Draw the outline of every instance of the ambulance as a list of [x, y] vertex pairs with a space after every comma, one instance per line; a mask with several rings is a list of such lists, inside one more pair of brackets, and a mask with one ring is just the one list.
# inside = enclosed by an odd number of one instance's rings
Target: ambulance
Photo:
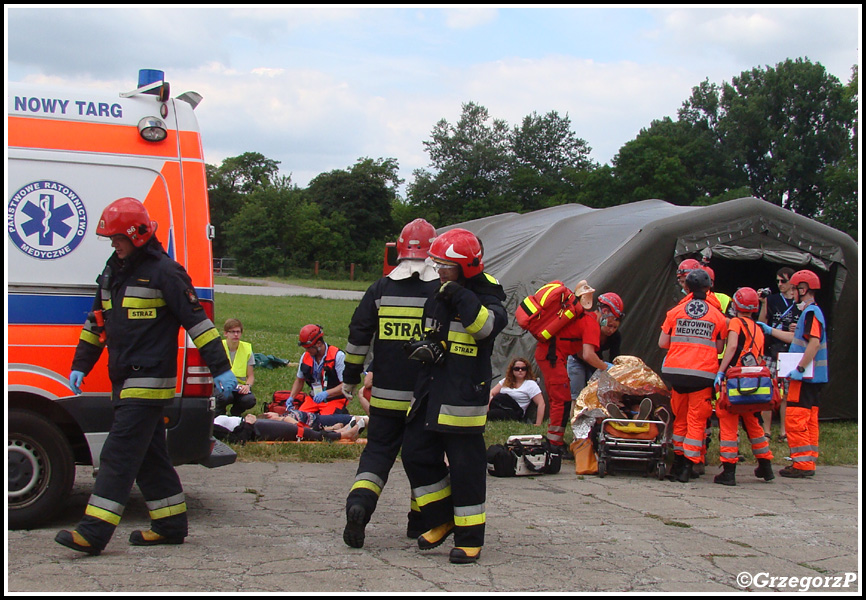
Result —
[[[6, 401], [8, 449], [8, 526], [13, 529], [30, 528], [45, 522], [63, 506], [71, 490], [78, 464], [98, 468], [101, 449], [112, 423], [111, 388], [107, 373], [107, 351], [84, 381], [81, 395], [75, 395], [67, 382], [72, 359], [97, 288], [96, 279], [113, 250], [109, 242], [93, 233], [105, 206], [122, 196], [142, 199], [150, 215], [159, 225], [156, 235], [171, 256], [186, 268], [210, 320], [215, 316], [211, 243], [214, 231], [210, 223], [204, 158], [197, 121], [193, 112], [202, 97], [191, 91], [173, 98], [161, 71], [141, 70], [137, 88], [126, 93], [7, 84], [7, 368]], [[236, 453], [212, 437], [214, 408], [212, 375], [182, 328], [177, 342], [178, 365], [176, 397], [165, 411], [169, 452], [175, 464], [197, 463], [212, 467], [233, 463]]]

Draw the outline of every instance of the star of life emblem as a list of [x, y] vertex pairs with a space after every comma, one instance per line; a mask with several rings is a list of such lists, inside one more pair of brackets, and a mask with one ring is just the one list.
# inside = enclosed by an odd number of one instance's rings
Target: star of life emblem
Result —
[[707, 314], [709, 309], [707, 303], [702, 300], [693, 299], [685, 306], [685, 312], [688, 317], [694, 319], [699, 319]]
[[52, 260], [68, 255], [80, 244], [87, 230], [87, 214], [83, 201], [72, 189], [61, 183], [47, 180], [30, 183], [17, 190], [10, 200], [7, 209], [7, 229], [10, 239], [22, 252], [39, 260]]

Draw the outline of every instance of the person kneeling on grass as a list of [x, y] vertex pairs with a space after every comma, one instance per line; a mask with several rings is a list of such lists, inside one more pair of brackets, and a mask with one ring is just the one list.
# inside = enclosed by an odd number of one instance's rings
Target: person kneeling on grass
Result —
[[[220, 437], [216, 430], [218, 426], [231, 434], [225, 436], [228, 441], [333, 441], [343, 440], [356, 441], [366, 426], [368, 417], [364, 416], [353, 417], [349, 423], [343, 424], [339, 423], [319, 429], [314, 429], [297, 420], [290, 415], [282, 415], [272, 412], [267, 412], [260, 415], [247, 415], [243, 418], [222, 416], [215, 419], [215, 436]], [[245, 436], [240, 433], [245, 430], [249, 433]]]

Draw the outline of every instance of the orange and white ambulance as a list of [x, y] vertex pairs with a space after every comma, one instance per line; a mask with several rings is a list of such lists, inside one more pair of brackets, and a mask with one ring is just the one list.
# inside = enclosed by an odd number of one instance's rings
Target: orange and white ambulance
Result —
[[[213, 319], [212, 237], [202, 145], [194, 109], [202, 97], [190, 91], [173, 99], [161, 71], [142, 70], [137, 89], [127, 93], [40, 87], [23, 84], [7, 84], [7, 307], [7, 348], [8, 520], [10, 528], [29, 528], [47, 519], [63, 504], [74, 482], [76, 464], [99, 466], [99, 455], [112, 421], [111, 388], [107, 373], [107, 352], [84, 382], [81, 395], [74, 395], [68, 383], [71, 361], [96, 290], [96, 280], [113, 248], [93, 232], [104, 207], [121, 196], [142, 199], [151, 217], [159, 223], [158, 236], [169, 254], [185, 267], [208, 314]], [[213, 467], [235, 462], [235, 452], [213, 439], [213, 378], [183, 329], [178, 338], [178, 385], [173, 403], [165, 411], [169, 451], [175, 464], [198, 463]]]

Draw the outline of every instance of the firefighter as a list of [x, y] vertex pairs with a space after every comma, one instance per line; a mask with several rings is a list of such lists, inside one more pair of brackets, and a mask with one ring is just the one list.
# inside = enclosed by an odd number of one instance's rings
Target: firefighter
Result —
[[178, 328], [184, 327], [214, 376], [216, 391], [227, 396], [238, 386], [216, 328], [204, 312], [186, 270], [167, 255], [155, 235], [157, 223], [151, 221], [143, 203], [133, 198], [121, 198], [105, 207], [96, 230], [96, 235], [110, 238], [115, 250], [98, 280], [99, 287], [76, 349], [69, 379], [72, 390], [78, 395], [85, 376], [92, 370], [104, 348], [108, 348], [108, 371], [112, 386], [113, 421], [101, 453], [98, 474], [83, 517], [73, 531], [60, 530], [54, 541], [75, 550], [97, 556], [105, 548], [120, 520], [134, 483], [138, 483], [150, 513], [150, 530], [134, 530], [128, 541], [134, 545], [182, 544], [188, 532], [186, 506], [180, 481], [167, 453], [163, 409], [176, 395]]
[[534, 357], [542, 376], [549, 401], [549, 420], [546, 440], [550, 450], [559, 454], [566, 459], [574, 459], [564, 442], [566, 425], [571, 416], [572, 399], [571, 386], [567, 366], [568, 357], [572, 355], [583, 360], [592, 367], [605, 371], [609, 366], [597, 356], [596, 352], [600, 346], [600, 328], [596, 312], [590, 312], [593, 303], [592, 294], [596, 291], [584, 280], [580, 280], [575, 289], [575, 296], [579, 298], [583, 311], [548, 340], [537, 344]]
[[[411, 339], [423, 337], [422, 315], [425, 302], [440, 287], [439, 277], [432, 265], [427, 263], [427, 253], [436, 234], [434, 226], [420, 218], [406, 224], [397, 241], [398, 265], [393, 271], [370, 286], [353, 314], [349, 329], [343, 385], [344, 396], [352, 397], [360, 383], [365, 361], [371, 352], [380, 367], [376, 368], [369, 403], [370, 422], [368, 426], [367, 443], [361, 455], [355, 479], [346, 501], [347, 522], [343, 534], [344, 543], [352, 547], [363, 548], [365, 531], [401, 447], [407, 414], [420, 366], [418, 361], [408, 359], [402, 346]], [[407, 537], [416, 538], [426, 531], [417, 506], [412, 501], [408, 517]]]
[[[820, 281], [817, 275], [809, 270], [800, 270], [791, 277], [790, 282], [794, 291], [794, 298], [801, 312], [795, 331], [790, 332], [772, 328], [763, 323], [759, 323], [766, 335], [790, 344], [789, 352], [802, 354], [797, 367], [785, 376], [789, 379], [785, 428], [793, 464], [782, 469], [779, 474], [784, 477], [799, 478], [814, 476], [818, 454], [819, 431], [818, 420], [820, 391], [829, 379], [826, 322], [823, 313], [815, 302], [815, 291], [820, 289]], [[810, 362], [814, 369], [811, 377], [803, 376]]]
[[[348, 402], [342, 391], [343, 374], [345, 366], [345, 353], [334, 345], [327, 344], [324, 340], [324, 332], [322, 326], [315, 324], [308, 324], [300, 329], [298, 345], [305, 349], [299, 361], [299, 367], [290, 394], [301, 412], [323, 415], [347, 414], [346, 406]], [[305, 384], [309, 384], [311, 393], [307, 395], [302, 393]]]
[[[753, 318], [761, 307], [757, 292], [753, 288], [745, 287], [737, 290], [731, 301], [736, 311], [736, 317], [730, 319], [725, 350], [714, 384], [715, 390], [719, 390], [728, 367], [732, 365], [743, 366], [756, 366], [764, 353], [764, 334]], [[736, 414], [730, 412], [720, 405], [716, 405], [716, 410], [720, 431], [720, 458], [724, 471], [714, 478], [715, 483], [731, 486], [736, 486], [736, 467], [739, 459], [738, 446], [738, 424], [741, 416], [746, 431], [749, 437], [753, 453], [759, 464], [754, 475], [767, 481], [774, 479], [771, 463], [773, 457], [769, 444], [769, 439], [765, 436], [763, 427], [754, 413]]]
[[667, 313], [659, 339], [659, 347], [668, 350], [662, 368], [662, 376], [673, 389], [671, 403], [674, 418], [673, 437], [675, 457], [671, 475], [679, 481], [684, 483], [689, 481], [693, 465], [701, 462], [704, 456], [706, 423], [713, 410], [712, 401], [714, 380], [718, 369], [718, 353], [722, 350], [727, 332], [725, 319], [710, 291], [711, 283], [709, 276], [704, 270], [696, 269], [688, 273], [685, 283], [690, 292], [681, 302]]
[[491, 357], [495, 336], [508, 324], [504, 306], [505, 294], [497, 280], [483, 271], [481, 243], [470, 231], [458, 228], [442, 233], [431, 245], [429, 255], [437, 265], [441, 286], [424, 306], [425, 338], [406, 345], [411, 358], [422, 361], [403, 440], [402, 459], [416, 501], [429, 530], [418, 537], [418, 546], [423, 550], [437, 547], [453, 532], [455, 544], [449, 556], [451, 563], [472, 563], [478, 560], [484, 541], [486, 514], [486, 450], [483, 436], [492, 374]]

